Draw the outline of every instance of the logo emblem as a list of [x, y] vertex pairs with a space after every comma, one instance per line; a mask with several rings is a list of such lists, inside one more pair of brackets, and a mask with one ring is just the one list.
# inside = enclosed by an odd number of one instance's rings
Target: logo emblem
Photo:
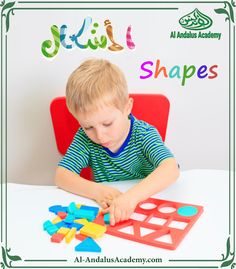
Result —
[[213, 23], [211, 18], [206, 15], [202, 13], [196, 8], [195, 10], [188, 14], [180, 18], [179, 22], [182, 27], [189, 30], [203, 30], [208, 28], [211, 27], [212, 23]]

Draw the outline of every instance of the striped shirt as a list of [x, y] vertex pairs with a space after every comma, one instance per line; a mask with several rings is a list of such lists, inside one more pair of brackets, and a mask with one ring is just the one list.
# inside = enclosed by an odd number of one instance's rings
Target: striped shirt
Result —
[[140, 179], [144, 178], [157, 168], [163, 160], [174, 156], [164, 144], [156, 128], [145, 122], [137, 119], [132, 115], [130, 115], [131, 124], [129, 133], [126, 139], [118, 151], [114, 153], [107, 148], [95, 143], [89, 139], [83, 129], [79, 128], [67, 152], [58, 165], [67, 169], [77, 174], [80, 174], [81, 169], [88, 166], [92, 167], [95, 182], [112, 181], [135, 179]]

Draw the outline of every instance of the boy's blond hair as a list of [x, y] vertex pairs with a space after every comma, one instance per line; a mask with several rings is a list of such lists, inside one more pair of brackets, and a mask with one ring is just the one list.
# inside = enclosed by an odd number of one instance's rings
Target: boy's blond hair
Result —
[[70, 76], [67, 83], [66, 90], [66, 95], [67, 105], [70, 112], [75, 115], [79, 112], [86, 112], [100, 108], [105, 104], [108, 105], [112, 105], [121, 110], [123, 110], [125, 105], [128, 100], [128, 93], [126, 80], [121, 70], [115, 65], [106, 60], [102, 59], [89, 59], [82, 63]]

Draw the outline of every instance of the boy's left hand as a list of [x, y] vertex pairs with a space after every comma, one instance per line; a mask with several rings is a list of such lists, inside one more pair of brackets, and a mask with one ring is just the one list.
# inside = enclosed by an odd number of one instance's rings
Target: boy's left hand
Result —
[[137, 204], [132, 198], [127, 196], [126, 194], [121, 194], [121, 195], [113, 199], [109, 207], [103, 211], [104, 214], [109, 213], [110, 213], [110, 225], [112, 226], [119, 222], [129, 219], [131, 215], [134, 211]]

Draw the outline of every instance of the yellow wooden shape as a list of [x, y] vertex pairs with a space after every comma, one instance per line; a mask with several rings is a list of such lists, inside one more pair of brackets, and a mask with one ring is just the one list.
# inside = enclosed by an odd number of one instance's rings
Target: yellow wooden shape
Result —
[[53, 225], [54, 224], [61, 222], [63, 220], [58, 216], [56, 217], [52, 220]]
[[74, 237], [76, 232], [76, 228], [71, 228], [70, 230], [65, 237], [65, 239], [66, 243], [70, 243], [71, 241]]
[[70, 230], [69, 228], [62, 227], [56, 232], [58, 233], [66, 235]]
[[76, 207], [79, 209], [81, 206], [81, 204], [76, 204]]
[[86, 219], [75, 219], [74, 222], [76, 223], [83, 224], [84, 225], [88, 223], [88, 220]]
[[106, 231], [106, 226], [103, 226], [95, 223], [89, 222], [83, 226], [80, 230], [80, 233], [84, 235], [89, 236], [93, 238], [97, 238], [102, 236]]

